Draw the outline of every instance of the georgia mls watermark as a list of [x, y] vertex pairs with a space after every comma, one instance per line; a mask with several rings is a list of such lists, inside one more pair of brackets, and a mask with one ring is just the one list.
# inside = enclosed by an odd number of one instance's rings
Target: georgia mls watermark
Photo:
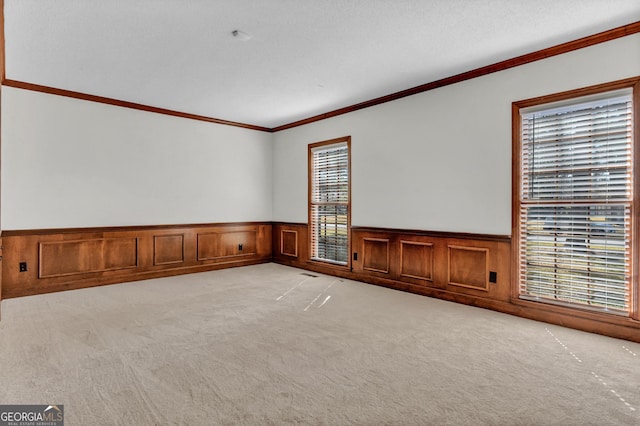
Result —
[[0, 426], [64, 426], [64, 405], [0, 405]]

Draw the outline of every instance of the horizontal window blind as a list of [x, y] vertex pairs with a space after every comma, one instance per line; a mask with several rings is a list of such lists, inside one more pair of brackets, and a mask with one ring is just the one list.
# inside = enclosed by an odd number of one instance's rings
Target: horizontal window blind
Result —
[[630, 303], [630, 249], [632, 193], [631, 180], [632, 103], [631, 94], [616, 93], [599, 99], [573, 103], [559, 108], [537, 108], [534, 112], [521, 111], [521, 130], [520, 247], [520, 294], [521, 298], [573, 305], [628, 314]]
[[312, 148], [310, 209], [312, 258], [346, 265], [348, 261], [348, 228], [349, 184], [349, 150], [346, 142]]

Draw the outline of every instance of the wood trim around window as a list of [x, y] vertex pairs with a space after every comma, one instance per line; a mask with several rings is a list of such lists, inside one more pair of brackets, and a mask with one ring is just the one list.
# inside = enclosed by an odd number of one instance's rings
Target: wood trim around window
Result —
[[[320, 263], [327, 266], [343, 269], [345, 268], [351, 270], [352, 254], [351, 245], [352, 241], [351, 232], [351, 183], [352, 179], [351, 154], [351, 136], [346, 136], [309, 144], [308, 149], [308, 201], [307, 205], [308, 209], [308, 220], [307, 220], [309, 248], [309, 262]], [[312, 204], [312, 169], [313, 155], [312, 150], [319, 147], [346, 142], [348, 153], [348, 192], [347, 217], [347, 238], [348, 242], [347, 251], [347, 265], [340, 265], [311, 258], [312, 254], [312, 220], [311, 208]]]
[[[521, 156], [522, 143], [521, 136], [521, 123], [520, 110], [532, 106], [561, 101], [622, 89], [632, 88], [633, 92], [633, 114], [632, 173], [631, 232], [631, 240], [629, 306], [629, 318], [636, 321], [640, 320], [640, 296], [639, 271], [640, 263], [638, 259], [640, 252], [640, 175], [640, 76], [620, 80], [514, 102], [512, 106], [512, 256], [511, 302], [519, 305], [540, 307], [541, 303], [523, 300], [519, 299], [520, 273], [520, 212]], [[558, 307], [550, 305], [544, 307], [545, 311], [562, 312], [576, 311], [576, 316], [597, 318], [607, 314], [574, 308]]]
[[636, 283], [631, 289], [631, 304], [630, 308], [631, 318], [640, 321], [640, 273], [639, 275], [640, 261], [638, 258], [640, 254], [640, 153], [640, 77], [638, 77], [633, 85], [632, 103], [633, 107], [632, 115], [633, 119], [633, 137], [634, 139], [632, 147], [632, 178], [633, 192], [632, 225], [632, 238], [631, 242], [632, 262], [631, 269], [632, 283]]
[[[0, 82], [4, 81], [5, 75], [5, 39], [4, 16], [4, 0], [0, 0]], [[0, 319], [1, 317], [2, 287], [2, 246], [1, 229], [0, 231]], [[2, 142], [0, 136], [0, 151], [1, 153]], [[1, 98], [1, 93], [2, 89], [0, 83], [0, 100]], [[2, 107], [0, 101], [0, 113]], [[0, 121], [0, 129], [3, 127]], [[0, 193], [1, 195], [1, 188]]]

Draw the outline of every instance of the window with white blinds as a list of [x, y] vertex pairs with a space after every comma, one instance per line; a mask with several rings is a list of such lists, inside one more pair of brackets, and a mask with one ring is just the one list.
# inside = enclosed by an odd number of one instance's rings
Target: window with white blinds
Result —
[[347, 266], [349, 258], [349, 208], [350, 202], [349, 163], [349, 137], [343, 139], [310, 145], [310, 162], [309, 173], [310, 203], [309, 210], [311, 233], [311, 259], [330, 262]]
[[629, 315], [630, 306], [632, 179], [632, 94], [630, 89], [565, 101], [561, 104], [538, 105], [520, 110], [521, 130], [519, 224], [519, 291], [520, 298], [575, 306]]

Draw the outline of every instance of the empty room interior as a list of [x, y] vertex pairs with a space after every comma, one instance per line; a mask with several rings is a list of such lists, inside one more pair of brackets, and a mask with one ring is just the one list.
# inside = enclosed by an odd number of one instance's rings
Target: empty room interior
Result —
[[640, 3], [636, 0], [439, 0], [361, 1], [0, 0], [0, 416], [6, 416], [10, 406], [40, 404], [63, 415], [67, 425], [357, 424], [640, 425]]

